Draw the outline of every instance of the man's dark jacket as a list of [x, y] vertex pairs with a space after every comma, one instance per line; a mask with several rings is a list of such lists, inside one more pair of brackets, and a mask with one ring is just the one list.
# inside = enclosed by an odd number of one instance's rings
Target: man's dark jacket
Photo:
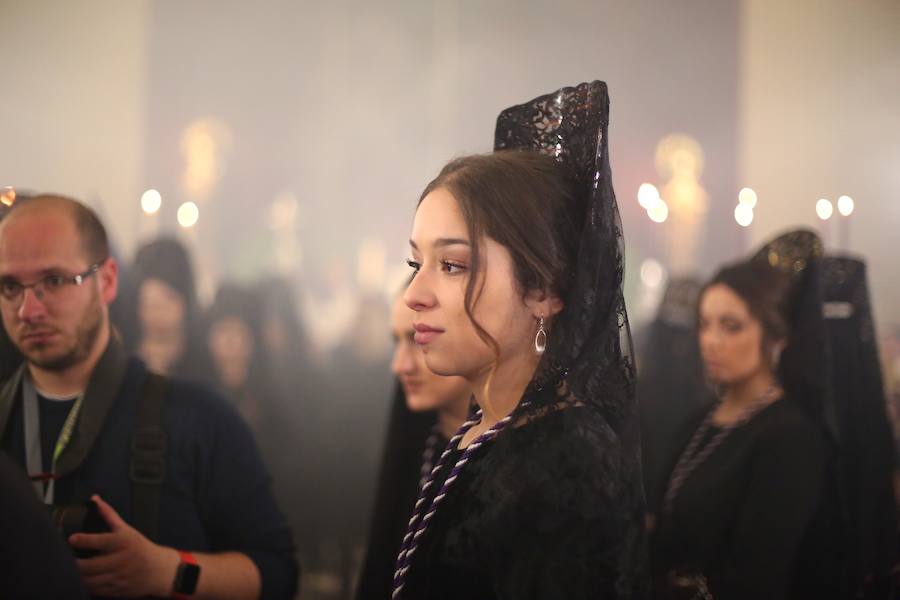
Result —
[[[157, 543], [179, 549], [200, 552], [238, 551], [251, 557], [262, 577], [262, 598], [292, 598], [297, 586], [298, 572], [289, 525], [273, 499], [270, 478], [262, 462], [252, 434], [237, 412], [215, 393], [201, 385], [169, 379], [164, 406], [163, 427], [167, 437], [165, 478], [160, 491]], [[142, 383], [147, 371], [141, 360], [127, 357], [120, 344], [113, 338], [93, 371], [73, 437], [59, 458], [56, 471], [59, 477], [55, 484], [55, 504], [84, 503], [96, 492], [115, 508], [126, 522], [133, 523], [132, 487], [129, 476], [132, 435], [135, 428]], [[25, 454], [21, 385], [25, 369], [24, 364], [0, 388], [0, 427], [3, 448], [23, 467]]]

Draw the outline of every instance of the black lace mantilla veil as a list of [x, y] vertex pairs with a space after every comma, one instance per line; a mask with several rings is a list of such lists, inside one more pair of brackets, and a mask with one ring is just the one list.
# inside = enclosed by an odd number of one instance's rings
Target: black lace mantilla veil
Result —
[[[597, 409], [630, 452], [638, 456], [634, 393], [634, 365], [628, 319], [623, 296], [624, 246], [620, 219], [613, 187], [608, 152], [609, 96], [605, 82], [596, 81], [564, 88], [501, 112], [497, 120], [494, 150], [534, 150], [553, 156], [575, 176], [587, 194], [586, 213], [569, 297], [564, 299], [565, 307], [553, 324], [546, 351], [524, 397], [532, 402], [519, 410], [534, 411], [560, 400], [587, 404]], [[539, 393], [552, 385], [565, 393], [556, 396]]]
[[863, 261], [847, 256], [826, 256], [823, 261], [824, 313], [832, 366], [831, 387], [840, 442], [837, 469], [847, 535], [843, 545], [847, 554], [847, 588], [856, 595], [865, 585], [868, 589], [861, 597], [878, 597], [879, 585], [882, 592], [880, 597], [888, 597], [889, 577], [896, 558], [897, 513], [895, 509], [892, 481], [894, 467], [893, 437], [886, 411], [886, 401], [866, 277], [866, 266]]
[[830, 396], [830, 386], [826, 378], [830, 362], [823, 315], [823, 289], [822, 268], [823, 246], [820, 237], [812, 231], [799, 229], [781, 234], [761, 247], [753, 256], [751, 260], [765, 263], [789, 275], [793, 281], [790, 312], [792, 326], [790, 340], [781, 357], [778, 369], [778, 376], [783, 388], [791, 399], [801, 405], [814, 420], [827, 426], [833, 436], [837, 434], [833, 406]]

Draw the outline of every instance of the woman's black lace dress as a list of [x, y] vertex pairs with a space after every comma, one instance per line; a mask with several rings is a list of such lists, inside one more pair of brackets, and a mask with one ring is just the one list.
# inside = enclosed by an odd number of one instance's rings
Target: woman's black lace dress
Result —
[[639, 554], [642, 537], [635, 525], [641, 521], [640, 471], [603, 420], [588, 407], [569, 407], [511, 428], [479, 449], [461, 473], [421, 541], [404, 592], [404, 598], [457, 600], [504, 599], [578, 600], [632, 597], [636, 583], [634, 557]]

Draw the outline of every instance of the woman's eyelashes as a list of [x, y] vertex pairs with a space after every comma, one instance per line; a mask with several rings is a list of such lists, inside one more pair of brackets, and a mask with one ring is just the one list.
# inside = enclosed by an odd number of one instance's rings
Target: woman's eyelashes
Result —
[[456, 262], [447, 260], [440, 261], [441, 266], [441, 270], [449, 274], [458, 274], [462, 273], [466, 271], [465, 265], [460, 264]]
[[[467, 269], [466, 265], [450, 260], [442, 260], [438, 263], [442, 272], [453, 275], [460, 274], [466, 271]], [[418, 273], [422, 267], [422, 263], [416, 261], [412, 259], [407, 259], [406, 262], [408, 266], [412, 269], [414, 273]]]

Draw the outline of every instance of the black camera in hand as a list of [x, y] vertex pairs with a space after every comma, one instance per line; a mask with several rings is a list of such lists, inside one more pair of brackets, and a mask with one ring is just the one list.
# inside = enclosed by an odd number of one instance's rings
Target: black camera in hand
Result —
[[[93, 534], [110, 532], [109, 528], [101, 516], [95, 503], [90, 500], [82, 504], [64, 505], [47, 505], [54, 526], [68, 544], [68, 537], [76, 533], [84, 533]], [[72, 549], [78, 558], [87, 558], [97, 555], [96, 551], [90, 550]]]

